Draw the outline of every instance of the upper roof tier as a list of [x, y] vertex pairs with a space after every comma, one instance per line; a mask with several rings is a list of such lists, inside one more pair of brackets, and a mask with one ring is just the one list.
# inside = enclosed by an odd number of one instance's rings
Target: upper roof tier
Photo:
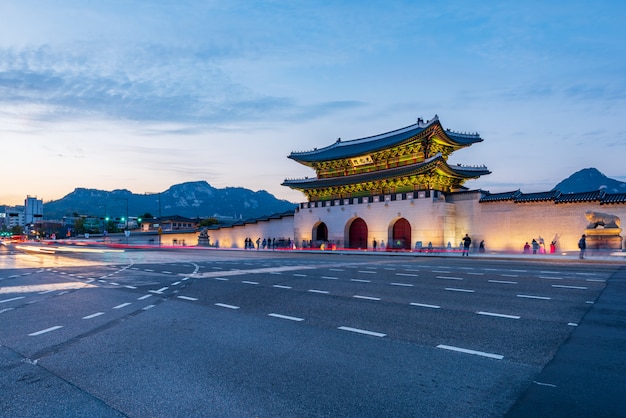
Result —
[[311, 163], [356, 157], [389, 148], [400, 144], [418, 136], [428, 137], [444, 145], [459, 149], [483, 141], [478, 133], [471, 134], [459, 133], [443, 129], [436, 114], [433, 119], [425, 122], [418, 118], [418, 123], [397, 130], [369, 137], [345, 141], [338, 140], [333, 144], [323, 148], [300, 152], [292, 152], [288, 157], [306, 165]]

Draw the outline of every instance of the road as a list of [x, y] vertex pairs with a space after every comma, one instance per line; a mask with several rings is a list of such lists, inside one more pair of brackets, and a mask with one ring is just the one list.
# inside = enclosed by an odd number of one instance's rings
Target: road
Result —
[[100, 417], [245, 416], [271, 417], [284, 416], [503, 416], [530, 386], [551, 383], [534, 381], [590, 309], [620, 265], [466, 257], [401, 257], [249, 251], [150, 250], [36, 254], [0, 247], [0, 409], [2, 416], [96, 416]]

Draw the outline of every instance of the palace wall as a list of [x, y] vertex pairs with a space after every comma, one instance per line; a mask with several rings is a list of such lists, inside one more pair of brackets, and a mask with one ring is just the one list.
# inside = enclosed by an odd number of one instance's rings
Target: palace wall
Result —
[[[253, 239], [262, 238], [293, 239], [298, 249], [316, 239], [314, 231], [321, 222], [326, 224], [329, 241], [341, 249], [348, 246], [350, 224], [357, 218], [363, 219], [367, 225], [367, 247], [372, 250], [372, 239], [388, 247], [393, 235], [393, 225], [402, 217], [411, 225], [411, 249], [419, 241], [424, 248], [430, 242], [435, 247], [447, 247], [458, 248], [462, 237], [467, 233], [472, 239], [472, 245], [476, 250], [481, 240], [485, 241], [487, 251], [500, 251], [521, 252], [525, 242], [543, 238], [547, 251], [552, 240], [557, 241], [557, 252], [577, 251], [577, 241], [589, 225], [584, 212], [592, 211], [616, 215], [626, 223], [626, 204], [601, 205], [596, 202], [562, 203], [556, 204], [552, 201], [516, 203], [509, 201], [479, 203], [482, 194], [478, 191], [445, 194], [434, 191], [374, 196], [371, 201], [365, 197], [360, 204], [356, 198], [351, 202], [347, 199], [321, 202], [306, 202], [299, 205], [294, 215], [239, 225], [208, 230], [212, 245], [218, 240], [220, 248], [242, 248], [246, 236]], [[194, 245], [198, 242], [187, 239], [187, 245]]]

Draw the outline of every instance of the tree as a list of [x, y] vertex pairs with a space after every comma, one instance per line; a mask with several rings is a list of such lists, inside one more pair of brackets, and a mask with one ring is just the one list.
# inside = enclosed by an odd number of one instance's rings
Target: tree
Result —
[[219, 224], [219, 222], [216, 218], [210, 217], [212, 218], [207, 218], [200, 220], [199, 224], [198, 222], [199, 227], [210, 227], [210, 226]]

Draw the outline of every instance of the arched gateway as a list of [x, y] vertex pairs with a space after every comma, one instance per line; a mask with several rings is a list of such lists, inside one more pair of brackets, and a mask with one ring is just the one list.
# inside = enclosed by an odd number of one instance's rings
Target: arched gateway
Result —
[[328, 230], [327, 226], [324, 222], [320, 222], [320, 223], [316, 225], [313, 227], [312, 236], [314, 242], [317, 243], [322, 243], [328, 241]]
[[411, 227], [409, 222], [404, 218], [400, 218], [393, 224], [391, 241], [389, 242], [389, 246], [394, 249], [411, 249]]
[[348, 248], [358, 248], [367, 249], [367, 244], [368, 230], [367, 225], [364, 220], [360, 218], [356, 218], [349, 226], [348, 239]]

